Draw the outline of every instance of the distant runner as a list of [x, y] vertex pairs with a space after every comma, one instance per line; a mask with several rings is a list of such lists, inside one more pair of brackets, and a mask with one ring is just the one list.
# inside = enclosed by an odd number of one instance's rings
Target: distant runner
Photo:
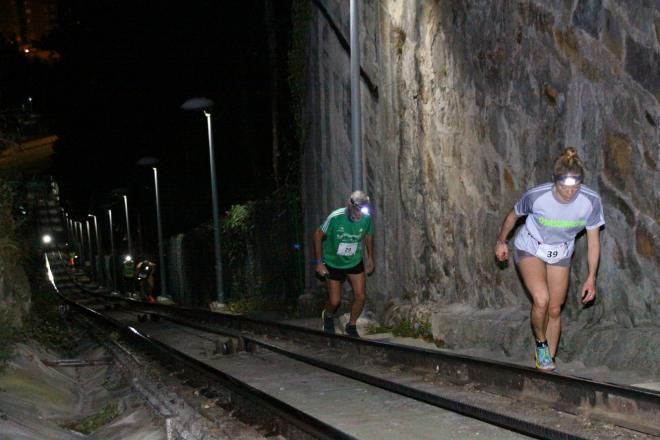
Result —
[[600, 256], [600, 227], [605, 224], [601, 199], [596, 192], [582, 184], [584, 173], [582, 164], [574, 148], [567, 148], [554, 162], [553, 183], [546, 183], [531, 189], [524, 194], [504, 220], [495, 247], [496, 258], [501, 261], [507, 260], [509, 252], [507, 238], [519, 217], [527, 216], [524, 226], [517, 232], [514, 243], [514, 258], [525, 284], [533, 299], [531, 321], [536, 342], [536, 367], [545, 370], [556, 370], [554, 362], [561, 330], [560, 312], [565, 301], [568, 286], [571, 260], [576, 235], [586, 228], [587, 232], [589, 274], [580, 291], [583, 305], [596, 297], [596, 274]]
[[157, 265], [153, 262], [147, 259], [139, 262], [136, 267], [136, 278], [142, 297], [146, 299], [150, 302], [155, 302], [157, 296], [155, 291], [154, 274]]
[[124, 281], [124, 287], [126, 291], [130, 296], [135, 290], [135, 272], [136, 266], [134, 261], [130, 255], [126, 255], [122, 262], [122, 274]]
[[[316, 231], [314, 235], [314, 243], [316, 270], [318, 274], [326, 279], [329, 293], [328, 302], [322, 314], [324, 332], [335, 333], [334, 314], [341, 304], [341, 285], [348, 278], [355, 296], [351, 309], [350, 319], [345, 328], [346, 334], [353, 337], [359, 337], [356, 327], [357, 320], [362, 312], [366, 297], [366, 274], [372, 273], [374, 269], [373, 253], [373, 228], [369, 208], [369, 198], [363, 191], [356, 191], [351, 194], [347, 206], [333, 211]], [[366, 256], [364, 250], [366, 244]]]

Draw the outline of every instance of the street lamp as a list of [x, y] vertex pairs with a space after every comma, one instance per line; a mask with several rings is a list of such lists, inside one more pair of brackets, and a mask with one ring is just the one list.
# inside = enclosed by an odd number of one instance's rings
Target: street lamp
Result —
[[109, 222], [109, 232], [111, 252], [111, 275], [113, 287], [117, 291], [116, 282], [116, 275], [115, 256], [114, 237], [113, 232], [113, 228], [112, 213], [111, 208], [107, 210]]
[[89, 220], [85, 220], [85, 223], [87, 235], [88, 248], [89, 252], [89, 256], [88, 261], [93, 270], [95, 271], [94, 262], [94, 258], [92, 249], [92, 245], [90, 229], [90, 224]]
[[97, 253], [97, 257], [98, 261], [95, 261], [95, 267], [97, 271], [97, 279], [98, 277], [98, 272], [100, 272], [101, 250], [100, 238], [98, 226], [97, 219], [96, 215], [90, 214], [87, 216], [93, 218], [95, 234]]
[[154, 178], [155, 200], [156, 204], [157, 224], [159, 254], [160, 274], [161, 294], [164, 298], [167, 296], [166, 281], [166, 274], [164, 252], [161, 212], [160, 207], [159, 195], [158, 172], [156, 165], [159, 162], [154, 158], [142, 158], [137, 163], [138, 165], [147, 166], [152, 166]]
[[70, 242], [70, 238], [69, 223], [68, 214], [63, 208], [62, 211], [64, 215], [63, 221], [64, 220], [65, 240], [66, 243]]
[[361, 104], [360, 81], [360, 53], [359, 30], [359, 21], [358, 0], [350, 0], [350, 72], [351, 94], [351, 128], [353, 169], [352, 184], [352, 191], [363, 190], [362, 138], [361, 127]]
[[132, 256], [132, 247], [131, 236], [130, 225], [128, 207], [127, 195], [122, 195], [124, 203], [125, 213], [126, 222], [127, 234], [128, 254]]
[[62, 226], [63, 232], [63, 240], [65, 244], [68, 240], [68, 228], [67, 230], [66, 220], [68, 215], [64, 209], [65, 208], [60, 208], [61, 213], [61, 217], [60, 218], [62, 222], [63, 228]]
[[93, 218], [95, 233], [96, 244], [97, 250], [97, 254], [99, 254], [101, 248], [99, 231], [98, 227], [97, 216], [91, 213], [87, 216]]
[[76, 233], [79, 240], [79, 247], [81, 260], [81, 264], [83, 264], [84, 265], [86, 261], [84, 247], [84, 239], [82, 225], [80, 221], [75, 221], [76, 229]]
[[212, 131], [211, 110], [213, 106], [213, 102], [209, 98], [198, 97], [189, 99], [182, 104], [181, 108], [185, 110], [196, 111], [202, 111], [206, 117], [208, 134], [211, 181], [214, 231], [216, 286], [216, 299], [220, 304], [224, 304], [224, 296], [222, 282], [222, 269], [221, 254], [219, 208], [216, 181], [216, 177], [214, 153], [214, 148]]

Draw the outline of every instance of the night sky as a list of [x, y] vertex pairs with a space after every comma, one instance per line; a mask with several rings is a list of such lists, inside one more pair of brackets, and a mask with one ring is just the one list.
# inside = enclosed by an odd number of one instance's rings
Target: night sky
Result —
[[[35, 107], [52, 125], [52, 131], [59, 135], [53, 172], [60, 185], [64, 205], [75, 215], [83, 216], [87, 212], [99, 212], [112, 189], [120, 187], [128, 189], [130, 208], [140, 211], [146, 228], [154, 224], [153, 179], [150, 168], [139, 168], [135, 162], [146, 155], [159, 158], [160, 195], [166, 236], [181, 232], [211, 219], [210, 181], [205, 116], [181, 110], [180, 105], [189, 97], [206, 96], [216, 103], [213, 116], [221, 209], [272, 192], [270, 82], [263, 0], [162, 2], [148, 1], [63, 1], [61, 27], [43, 42], [62, 54], [62, 60], [52, 66], [37, 84], [32, 84]], [[278, 38], [281, 84], [286, 85], [286, 52], [288, 48], [289, 1], [274, 1]]]

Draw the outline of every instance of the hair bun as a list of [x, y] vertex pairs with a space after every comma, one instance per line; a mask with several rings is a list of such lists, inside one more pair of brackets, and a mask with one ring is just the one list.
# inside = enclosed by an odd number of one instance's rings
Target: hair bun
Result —
[[563, 155], [564, 155], [566, 159], [572, 159], [578, 157], [576, 149], [572, 147], [567, 147], [564, 151]]

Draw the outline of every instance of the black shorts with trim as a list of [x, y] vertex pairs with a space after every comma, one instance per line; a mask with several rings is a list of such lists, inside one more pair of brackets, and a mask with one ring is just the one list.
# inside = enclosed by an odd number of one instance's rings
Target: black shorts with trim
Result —
[[346, 276], [352, 274], [360, 274], [365, 272], [363, 261], [362, 261], [354, 267], [341, 269], [332, 267], [327, 264], [324, 264], [328, 270], [328, 275], [325, 277], [328, 279], [343, 282], [346, 280]]

